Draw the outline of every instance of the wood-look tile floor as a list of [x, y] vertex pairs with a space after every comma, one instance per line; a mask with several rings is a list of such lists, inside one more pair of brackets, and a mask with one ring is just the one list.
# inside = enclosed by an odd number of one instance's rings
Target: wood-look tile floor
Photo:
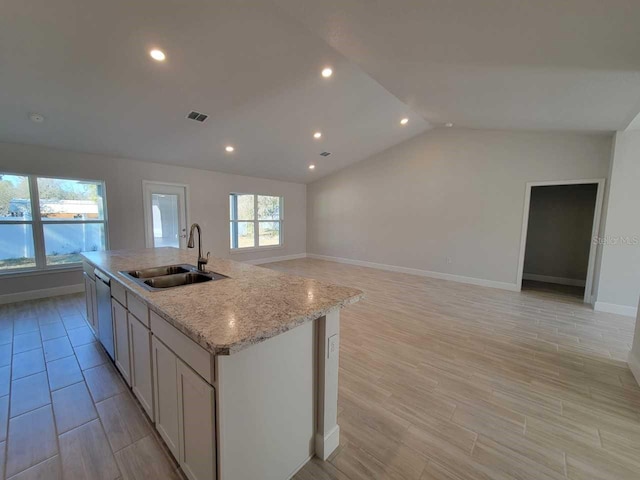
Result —
[[0, 478], [16, 480], [55, 479], [82, 480], [149, 479], [184, 479], [162, 442], [155, 434], [152, 426], [88, 327], [85, 318], [84, 294], [59, 297], [0, 306]]
[[[297, 480], [472, 480], [547, 479], [606, 480], [640, 478], [640, 391], [625, 362], [633, 338], [633, 319], [595, 312], [584, 306], [576, 295], [561, 295], [544, 288], [515, 293], [309, 259], [268, 264], [267, 267], [363, 289], [368, 297], [342, 312], [340, 355], [339, 414], [341, 445], [328, 463], [314, 459], [293, 478]], [[0, 306], [0, 471], [19, 479], [179, 478], [175, 466], [140, 408], [83, 322], [84, 296], [78, 295]]]
[[531, 285], [522, 294], [311, 259], [303, 259], [264, 265], [282, 271], [359, 288], [366, 292], [366, 299], [342, 311], [339, 383], [339, 418], [341, 445], [329, 462], [311, 461], [295, 476], [295, 480], [355, 480], [366, 479], [421, 480], [539, 480], [560, 479], [591, 480], [640, 479], [640, 388], [625, 363], [633, 338], [634, 319], [593, 311], [581, 302], [579, 292], [558, 293], [552, 287]]

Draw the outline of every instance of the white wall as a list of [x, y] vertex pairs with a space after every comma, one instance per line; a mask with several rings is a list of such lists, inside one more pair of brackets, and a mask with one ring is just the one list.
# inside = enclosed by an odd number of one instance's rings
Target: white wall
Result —
[[[298, 184], [132, 160], [121, 158], [72, 152], [34, 146], [0, 143], [0, 172], [9, 172], [103, 180], [106, 182], [110, 249], [145, 248], [142, 194], [142, 180], [149, 180], [188, 184], [190, 188], [190, 222], [199, 222], [203, 230], [203, 250], [220, 257], [228, 257], [239, 261], [254, 260], [267, 257], [284, 256], [304, 253], [306, 248], [306, 185]], [[230, 192], [259, 193], [284, 196], [284, 247], [260, 252], [229, 254], [229, 217], [228, 196]], [[81, 273], [76, 272], [61, 274], [42, 274], [0, 279], [0, 295], [81, 283]]]
[[524, 266], [524, 273], [572, 281], [577, 280], [583, 283], [586, 279], [592, 239], [592, 231], [597, 193], [597, 184], [578, 184], [576, 185], [540, 186], [532, 187]]
[[628, 361], [629, 366], [635, 377], [638, 383], [640, 384], [640, 304], [637, 310], [638, 310], [636, 321], [635, 328], [633, 343], [631, 351], [629, 356]]
[[526, 182], [602, 178], [607, 177], [612, 138], [607, 135], [558, 134], [459, 129], [435, 129], [309, 185], [307, 189], [307, 253], [352, 259], [481, 279], [514, 285], [516, 281]]
[[640, 130], [625, 132], [618, 132], [615, 137], [615, 146], [611, 165], [608, 194], [606, 222], [604, 230], [599, 282], [597, 296], [596, 309], [610, 311], [635, 316], [640, 292], [640, 216], [638, 212], [640, 205]]

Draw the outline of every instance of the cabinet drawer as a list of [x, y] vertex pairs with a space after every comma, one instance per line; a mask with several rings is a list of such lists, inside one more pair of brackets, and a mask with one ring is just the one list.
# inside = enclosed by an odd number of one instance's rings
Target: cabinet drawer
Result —
[[114, 298], [122, 305], [126, 308], [127, 304], [126, 296], [124, 287], [123, 287], [115, 281], [111, 281], [110, 288], [111, 286], [111, 296]]
[[212, 385], [215, 379], [214, 370], [214, 356], [159, 316], [151, 310], [150, 314], [152, 334], [156, 336], [187, 364], [209, 383]]
[[129, 292], [127, 292], [128, 310], [132, 314], [141, 322], [146, 326], [149, 327], [149, 310], [146, 304], [140, 300], [135, 296]]

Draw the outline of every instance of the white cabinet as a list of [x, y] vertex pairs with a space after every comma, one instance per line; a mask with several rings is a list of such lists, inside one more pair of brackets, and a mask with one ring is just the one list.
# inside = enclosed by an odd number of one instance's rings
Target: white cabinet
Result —
[[131, 388], [150, 418], [154, 419], [153, 396], [153, 390], [151, 344], [151, 333], [148, 328], [144, 325], [133, 315], [129, 312], [128, 316], [129, 324], [129, 338], [131, 350], [130, 354], [131, 366]]
[[191, 480], [212, 480], [216, 478], [215, 422], [214, 421], [215, 403], [214, 388], [203, 379], [182, 361], [167, 347], [157, 337], [153, 336], [152, 343], [154, 375], [155, 422], [158, 431], [179, 463], [186, 476]]
[[178, 359], [177, 377], [178, 385], [178, 397], [180, 452], [179, 462], [183, 471], [190, 480], [211, 480], [216, 478], [215, 460], [216, 456], [214, 413], [214, 389], [182, 361]]
[[92, 330], [97, 334], [97, 308], [96, 287], [95, 280], [89, 276], [86, 272], [83, 272], [85, 290], [86, 310], [86, 314], [87, 322]]
[[[114, 357], [116, 366], [149, 416], [155, 423], [155, 427], [189, 480], [214, 480], [217, 476], [216, 458], [215, 391], [211, 385], [214, 381], [214, 358], [211, 354], [154, 313], [150, 312], [146, 304], [128, 292], [121, 286], [112, 282], [111, 295], [111, 310], [113, 323]], [[97, 293], [96, 280], [91, 277], [91, 272], [84, 272], [88, 324], [98, 332]], [[123, 298], [128, 307], [122, 305]]]
[[152, 342], [152, 349], [154, 380], [155, 422], [157, 430], [176, 459], [180, 458], [179, 447], [178, 402], [177, 367], [177, 356], [153, 335]]
[[112, 299], [112, 313], [114, 329], [114, 343], [115, 363], [122, 375], [128, 385], [131, 385], [131, 370], [128, 321], [126, 308], [121, 305], [117, 300]]

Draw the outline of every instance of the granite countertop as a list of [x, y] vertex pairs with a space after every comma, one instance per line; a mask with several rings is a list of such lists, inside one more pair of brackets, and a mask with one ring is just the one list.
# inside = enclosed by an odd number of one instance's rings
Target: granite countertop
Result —
[[351, 303], [355, 303], [363, 297], [363, 293], [357, 289], [335, 285], [234, 261], [212, 257], [205, 270], [227, 275], [228, 279], [184, 286], [158, 291], [148, 291], [119, 272], [176, 264], [195, 264], [197, 252], [170, 248], [157, 249], [117, 250], [98, 252], [83, 252], [86, 261], [98, 268], [146, 303], [150, 309], [169, 322], [192, 339], [215, 355], [228, 355], [275, 336]]

